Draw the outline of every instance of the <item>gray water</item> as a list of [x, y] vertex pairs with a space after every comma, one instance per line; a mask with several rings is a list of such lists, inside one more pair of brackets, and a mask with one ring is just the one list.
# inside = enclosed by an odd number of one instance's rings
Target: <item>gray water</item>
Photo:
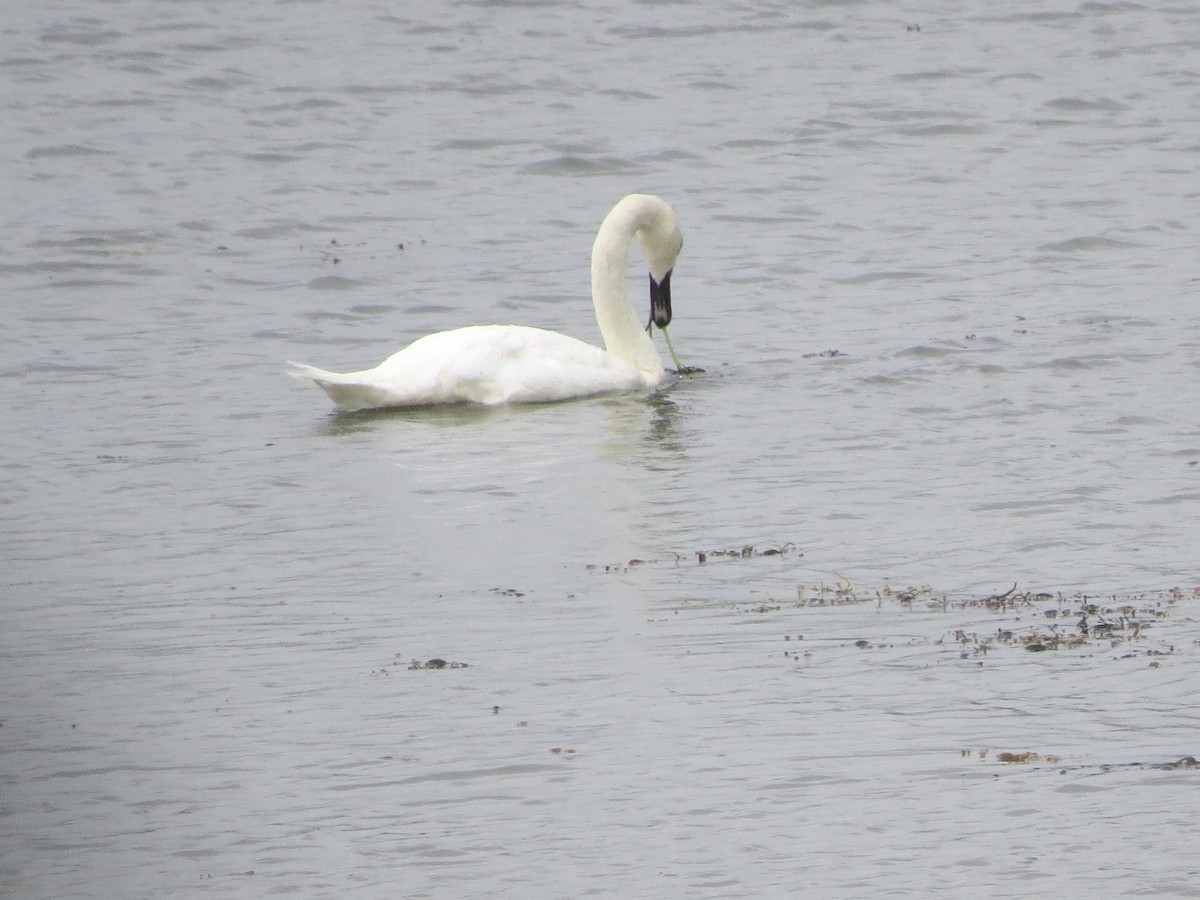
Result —
[[[71, 0], [7, 10], [0, 28], [3, 181], [0, 550], [0, 895], [15, 897], [325, 897], [1200, 896], [1196, 769], [1155, 767], [1196, 753], [1200, 325], [1196, 164], [1200, 147], [1200, 13], [1152, 4], [633, 3], [166, 3]], [[587, 290], [587, 251], [608, 206], [633, 190], [658, 192], [677, 208], [687, 241], [674, 277], [674, 340], [683, 362], [706, 370], [657, 394], [498, 410], [456, 408], [335, 417], [324, 394], [282, 375], [287, 358], [345, 371], [371, 365], [422, 333], [483, 321], [533, 323], [597, 341]], [[1084, 613], [1118, 630], [1079, 632]]]

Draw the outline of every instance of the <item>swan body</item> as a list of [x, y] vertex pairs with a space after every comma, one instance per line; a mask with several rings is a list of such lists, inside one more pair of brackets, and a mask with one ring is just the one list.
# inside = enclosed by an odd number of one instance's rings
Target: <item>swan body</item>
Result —
[[344, 411], [468, 402], [481, 404], [536, 403], [655, 388], [668, 377], [648, 331], [632, 307], [625, 284], [626, 258], [634, 236], [639, 240], [650, 271], [651, 322], [664, 331], [671, 321], [670, 276], [683, 241], [675, 214], [666, 202], [652, 195], [632, 194], [619, 201], [604, 219], [593, 245], [591, 264], [592, 297], [604, 349], [550, 330], [518, 325], [476, 325], [426, 335], [398, 351], [372, 369], [338, 374], [295, 362], [289, 374], [315, 382]]

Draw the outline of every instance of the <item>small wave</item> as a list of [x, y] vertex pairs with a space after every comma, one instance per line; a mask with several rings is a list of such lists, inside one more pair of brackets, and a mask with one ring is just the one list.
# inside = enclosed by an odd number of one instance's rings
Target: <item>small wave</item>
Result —
[[976, 69], [953, 70], [947, 69], [941, 69], [898, 74], [893, 76], [893, 80], [901, 82], [914, 82], [941, 81], [976, 77], [984, 70]]
[[541, 160], [524, 166], [523, 170], [526, 174], [573, 177], [632, 174], [641, 167], [630, 160], [616, 157], [606, 157], [591, 159], [575, 156], [560, 156], [551, 159]]
[[855, 285], [891, 281], [901, 281], [924, 280], [930, 277], [928, 273], [920, 271], [885, 270], [883, 271], [867, 272], [852, 276], [832, 279], [835, 283], [846, 285]]
[[1121, 249], [1140, 246], [1133, 242], [1106, 237], [1102, 235], [1091, 235], [1071, 238], [1061, 241], [1042, 244], [1036, 248], [1042, 251], [1052, 253], [1075, 253], [1114, 249]]
[[1053, 110], [1068, 112], [1117, 112], [1126, 110], [1130, 108], [1125, 104], [1107, 98], [1091, 99], [1076, 97], [1061, 97], [1047, 101], [1044, 106]]
[[912, 357], [926, 359], [935, 359], [949, 357], [963, 352], [963, 348], [956, 345], [931, 345], [923, 344], [914, 346], [898, 351], [895, 355], [899, 357]]
[[1111, 356], [1103, 356], [1095, 355], [1085, 356], [1075, 356], [1059, 357], [1037, 365], [1038, 368], [1051, 369], [1065, 371], [1086, 370], [1110, 367], [1118, 364], [1118, 360]]
[[32, 148], [25, 155], [26, 159], [77, 157], [97, 155], [112, 155], [111, 151], [89, 146], [77, 144], [65, 144], [63, 145], [51, 145]]
[[937, 124], [905, 126], [896, 129], [896, 133], [907, 136], [924, 137], [956, 136], [963, 135], [975, 135], [984, 133], [988, 130], [979, 126], [942, 123]]
[[309, 281], [306, 286], [310, 289], [324, 291], [342, 291], [355, 290], [363, 286], [363, 282], [359, 280], [337, 276], [322, 276]]

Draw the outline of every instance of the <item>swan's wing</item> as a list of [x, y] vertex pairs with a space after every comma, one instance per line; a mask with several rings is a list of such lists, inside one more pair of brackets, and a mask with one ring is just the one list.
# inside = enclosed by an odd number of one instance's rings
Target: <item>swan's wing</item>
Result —
[[555, 332], [523, 326], [474, 326], [427, 335], [394, 354], [372, 369], [339, 374], [293, 362], [291, 374], [314, 381], [344, 410], [472, 402], [484, 404], [548, 402], [651, 387], [656, 381], [601, 348]]
[[645, 387], [645, 380], [635, 369], [600, 348], [555, 332], [523, 326], [473, 326], [425, 336], [392, 356], [369, 373], [372, 383], [385, 385], [395, 396], [412, 398], [405, 402], [434, 403], [473, 402], [486, 404], [547, 402]]

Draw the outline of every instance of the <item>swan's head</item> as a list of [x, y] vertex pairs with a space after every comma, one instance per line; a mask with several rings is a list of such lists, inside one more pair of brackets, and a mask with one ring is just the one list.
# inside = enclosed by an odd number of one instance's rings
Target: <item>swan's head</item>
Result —
[[682, 248], [683, 240], [675, 214], [670, 205], [656, 197], [649, 197], [645, 208], [647, 214], [643, 216], [637, 234], [650, 271], [651, 321], [661, 329], [669, 325], [672, 317], [670, 287], [670, 278], [677, 259]]

